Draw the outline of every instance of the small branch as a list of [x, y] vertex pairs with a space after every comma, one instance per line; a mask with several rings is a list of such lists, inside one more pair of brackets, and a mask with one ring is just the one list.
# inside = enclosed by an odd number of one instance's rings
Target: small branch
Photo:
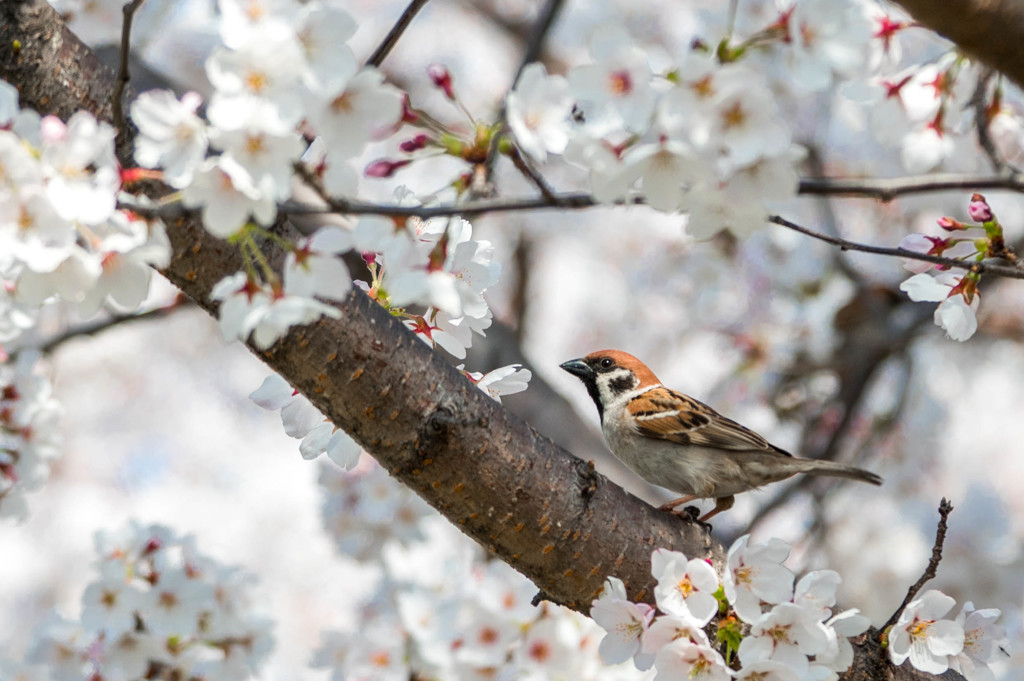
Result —
[[918, 594], [926, 582], [935, 577], [937, 569], [942, 557], [942, 551], [947, 528], [947, 519], [953, 508], [952, 504], [944, 497], [940, 503], [938, 510], [940, 515], [931, 557], [925, 571], [915, 584], [911, 586], [901, 605], [897, 609], [881, 629], [884, 631], [893, 625], [898, 619], [900, 614], [906, 607]]
[[145, 0], [133, 0], [122, 7], [123, 17], [120, 53], [117, 76], [114, 84], [112, 98], [112, 113], [113, 123], [119, 137], [125, 125], [125, 120], [123, 106], [123, 96], [130, 79], [129, 66], [131, 35], [132, 25], [134, 16]]
[[1017, 279], [1024, 279], [1024, 271], [1012, 267], [995, 265], [977, 262], [966, 262], [956, 259], [930, 255], [899, 248], [881, 247], [858, 243], [820, 233], [798, 225], [782, 217], [773, 215], [768, 218], [770, 222], [785, 227], [830, 244], [837, 246], [842, 249], [917, 260], [943, 266], [966, 270], [979, 274], [992, 274]]
[[543, 198], [548, 201], [556, 200], [557, 195], [555, 191], [546, 181], [536, 168], [534, 168], [528, 159], [523, 156], [518, 147], [513, 147], [510, 154], [510, 158], [517, 169], [538, 188]]
[[802, 195], [842, 195], [872, 198], [887, 202], [904, 195], [954, 190], [1003, 189], [1024, 192], [1024, 178], [1017, 174], [1006, 176], [954, 174], [933, 174], [928, 175], [886, 179], [806, 178], [800, 181], [798, 193]]
[[[417, 217], [423, 219], [459, 215], [469, 218], [488, 213], [506, 213], [537, 210], [578, 210], [600, 206], [589, 194], [557, 194], [535, 199], [480, 199], [459, 205], [419, 206], [399, 206], [391, 204], [372, 204], [331, 197], [318, 179], [299, 163], [295, 170], [312, 186], [328, 205], [324, 207], [288, 202], [281, 204], [278, 211], [283, 215], [312, 215], [336, 213], [351, 215], [383, 215], [391, 217]], [[993, 274], [1011, 279], [1024, 280], [1024, 269], [982, 262], [970, 262], [902, 249], [862, 244], [828, 236], [776, 215], [769, 215], [768, 221], [800, 232], [807, 236], [848, 251], [856, 251], [916, 260], [959, 269], [964, 269], [981, 274]], [[156, 208], [123, 204], [122, 208], [127, 208], [144, 217], [181, 217], [182, 208], [175, 205]], [[991, 183], [975, 182], [964, 186], [974, 187], [991, 186]], [[1004, 182], [1005, 189], [1007, 179], [989, 177], [990, 182]], [[643, 204], [642, 199], [634, 198], [629, 204]], [[627, 201], [608, 205], [623, 206]]]
[[554, 24], [555, 20], [563, 5], [565, 0], [547, 0], [536, 23], [535, 23], [530, 35], [514, 79], [513, 84], [518, 81], [523, 71], [530, 62], [538, 61], [543, 49], [543, 43]]
[[986, 155], [993, 168], [997, 173], [1005, 174], [1016, 172], [999, 155], [989, 132], [989, 125], [987, 95], [988, 86], [996, 72], [990, 67], [985, 67], [978, 78], [974, 91], [965, 106], [973, 110], [975, 118], [976, 137], [979, 145]]
[[[179, 294], [178, 298], [171, 304], [136, 314], [119, 315], [93, 321], [66, 330], [50, 338], [40, 345], [34, 348], [44, 354], [49, 354], [65, 343], [73, 339], [85, 336], [92, 336], [118, 326], [139, 321], [162, 318], [175, 311], [191, 306], [191, 301]], [[20, 352], [28, 348], [20, 348], [15, 352]]]
[[[538, 60], [542, 51], [544, 40], [550, 31], [565, 0], [547, 0], [538, 19], [534, 25], [527, 41], [527, 45], [512, 81], [512, 88], [518, 82], [523, 71], [530, 63]], [[499, 156], [498, 148], [501, 138], [507, 134], [506, 107], [503, 101], [497, 120], [500, 125], [492, 138], [485, 165], [485, 173], [488, 186], [492, 184], [494, 170]], [[547, 198], [548, 194], [541, 188], [542, 193]]]
[[382, 42], [368, 59], [365, 65], [379, 67], [394, 47], [417, 13], [427, 4], [430, 0], [412, 0], [396, 23], [388, 33]]

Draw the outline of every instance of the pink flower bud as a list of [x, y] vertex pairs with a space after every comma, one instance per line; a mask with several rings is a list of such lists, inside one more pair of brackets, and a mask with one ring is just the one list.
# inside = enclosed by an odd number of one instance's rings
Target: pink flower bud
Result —
[[454, 99], [453, 85], [450, 73], [445, 66], [438, 64], [433, 64], [428, 67], [427, 72], [434, 85], [443, 91], [448, 99]]
[[427, 134], [421, 133], [410, 139], [402, 142], [399, 147], [402, 152], [411, 153], [425, 148], [430, 141], [430, 138]]
[[412, 107], [407, 94], [403, 93], [403, 104], [402, 117], [401, 122], [409, 124], [414, 124], [419, 120], [420, 116]]
[[967, 229], [968, 226], [950, 217], [941, 217], [936, 221], [939, 227], [947, 231], [957, 231]]
[[993, 220], [993, 213], [984, 196], [978, 193], [974, 193], [971, 198], [971, 201], [968, 207], [968, 213], [973, 221], [980, 222], [987, 222]]
[[391, 161], [386, 159], [382, 159], [370, 163], [366, 168], [364, 172], [365, 176], [376, 178], [389, 178], [399, 169], [412, 162], [409, 160]]

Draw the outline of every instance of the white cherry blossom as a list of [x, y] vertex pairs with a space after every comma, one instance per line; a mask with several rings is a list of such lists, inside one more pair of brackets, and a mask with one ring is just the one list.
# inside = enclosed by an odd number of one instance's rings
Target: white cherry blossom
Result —
[[318, 134], [323, 136], [327, 147], [336, 158], [344, 158], [360, 154], [372, 137], [382, 132], [391, 130], [398, 125], [402, 115], [403, 95], [397, 88], [385, 83], [383, 74], [371, 66], [360, 71], [342, 86], [317, 94], [317, 101], [311, 105], [308, 114], [310, 122]]
[[741, 619], [751, 625], [761, 618], [761, 603], [777, 604], [789, 601], [792, 596], [794, 577], [793, 573], [780, 564], [789, 556], [789, 546], [783, 541], [774, 537], [766, 544], [749, 545], [749, 535], [743, 535], [729, 548], [727, 569], [723, 576], [723, 587], [727, 598]]
[[484, 374], [469, 371], [469, 375], [480, 389], [497, 402], [501, 402], [501, 397], [525, 391], [533, 373], [517, 364], [513, 364], [492, 370]]
[[706, 625], [718, 611], [718, 602], [714, 595], [719, 586], [718, 576], [713, 567], [701, 558], [688, 559], [681, 553], [657, 548], [651, 555], [652, 573], [658, 582], [654, 592], [655, 598], [659, 608], [662, 612], [680, 617], [691, 617], [702, 626]]
[[190, 208], [201, 208], [203, 227], [215, 236], [226, 239], [240, 231], [251, 218], [263, 225], [270, 225], [276, 216], [277, 209], [271, 194], [256, 185], [246, 169], [230, 156], [219, 156], [207, 160], [200, 166], [192, 183], [183, 190], [183, 203]]
[[779, 603], [769, 612], [764, 614], [752, 625], [749, 635], [743, 638], [739, 648], [739, 656], [743, 663], [765, 660], [771, 660], [785, 664], [803, 674], [809, 667], [809, 657], [826, 652], [828, 645], [827, 633], [813, 612], [793, 603]]
[[620, 25], [604, 24], [595, 31], [590, 42], [590, 53], [596, 62], [573, 69], [568, 76], [570, 91], [576, 100], [588, 102], [602, 114], [602, 109], [612, 112], [621, 120], [624, 127], [632, 132], [642, 133], [648, 126], [655, 107], [655, 96], [651, 86], [652, 73], [645, 54], [635, 46], [631, 38]]
[[[634, 603], [628, 600], [622, 581], [614, 577], [608, 577], [601, 595], [591, 604], [590, 617], [607, 632], [599, 647], [600, 658], [607, 664], [616, 664], [624, 662], [640, 652], [642, 639], [654, 615], [654, 609], [647, 605]], [[653, 660], [647, 659], [647, 669]]]
[[568, 93], [568, 84], [564, 77], [556, 75], [548, 75], [543, 64], [531, 63], [523, 71], [515, 87], [507, 96], [506, 104], [508, 124], [513, 133], [520, 148], [528, 155], [541, 162], [546, 161], [548, 153], [560, 154], [564, 152], [568, 141], [568, 120], [573, 105]]
[[695, 644], [685, 639], [679, 639], [658, 650], [655, 659], [655, 667], [657, 671], [654, 681], [674, 681], [678, 679], [689, 679], [693, 681], [728, 681], [732, 675], [724, 660], [716, 650], [710, 647]]
[[995, 677], [988, 664], [998, 658], [998, 653], [1007, 640], [1006, 630], [995, 622], [1001, 615], [1000, 610], [992, 608], [976, 610], [972, 602], [968, 601], [963, 606], [955, 621], [965, 629], [965, 637], [963, 651], [950, 661], [950, 667], [962, 673], [970, 681], [992, 681]]
[[87, 111], [79, 111], [72, 115], [66, 125], [53, 115], [42, 119], [42, 168], [47, 179], [46, 190], [51, 201], [60, 216], [67, 220], [78, 220], [88, 225], [96, 225], [109, 218], [115, 210], [117, 192], [120, 186], [120, 179], [114, 153], [115, 130], [108, 123], [98, 121]]
[[195, 171], [203, 160], [207, 151], [208, 139], [205, 123], [195, 114], [201, 104], [201, 98], [196, 92], [187, 92], [179, 101], [172, 92], [164, 90], [143, 92], [132, 104], [130, 109], [132, 120], [140, 130], [135, 139], [135, 160], [145, 168], [162, 168], [166, 182], [173, 187], [181, 189], [190, 183]]
[[949, 667], [949, 657], [959, 655], [964, 648], [965, 634], [962, 624], [943, 618], [955, 604], [954, 599], [937, 590], [928, 590], [906, 606], [888, 634], [889, 656], [894, 665], [901, 665], [909, 658], [912, 665], [918, 670], [934, 674], [944, 673]]

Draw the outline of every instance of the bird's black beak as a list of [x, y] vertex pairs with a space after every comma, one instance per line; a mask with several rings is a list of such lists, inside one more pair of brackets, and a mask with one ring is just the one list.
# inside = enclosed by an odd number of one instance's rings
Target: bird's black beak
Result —
[[574, 359], [561, 364], [560, 367], [569, 373], [572, 374], [585, 381], [594, 377], [595, 373], [588, 363], [580, 359]]

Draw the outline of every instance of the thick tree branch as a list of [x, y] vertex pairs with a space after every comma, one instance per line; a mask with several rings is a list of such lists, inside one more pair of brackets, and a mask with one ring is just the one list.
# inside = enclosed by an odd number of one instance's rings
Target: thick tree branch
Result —
[[951, 40], [969, 54], [1006, 75], [1020, 87], [1024, 87], [1024, 61], [1020, 57], [1020, 47], [1024, 40], [1024, 4], [1016, 0], [945, 0], [938, 2], [931, 0], [897, 0], [918, 22]]
[[[411, 334], [401, 323], [357, 290], [339, 305], [343, 317], [295, 329], [268, 351], [252, 351], [310, 398], [334, 423], [349, 432], [387, 468], [465, 532], [533, 580], [549, 599], [585, 611], [606, 575], [614, 574], [622, 578], [632, 599], [652, 601], [649, 551], [660, 546], [722, 561], [723, 548], [698, 526], [658, 511], [605, 480], [582, 461], [551, 443], [490, 399]], [[115, 74], [89, 62], [89, 55], [43, 0], [28, 0], [22, 3], [6, 3], [0, 15], [0, 77], [21, 86], [22, 104], [45, 113], [65, 113], [84, 107], [110, 121], [109, 99]], [[209, 296], [212, 284], [240, 267], [239, 253], [228, 243], [211, 236], [187, 215], [167, 225], [174, 254], [164, 274], [210, 313], [217, 311]], [[877, 654], [877, 637], [871, 635], [857, 649], [857, 660], [847, 679], [930, 679], [908, 667], [892, 669]], [[104, 95], [86, 100], [80, 96], [83, 91]], [[127, 145], [122, 145], [122, 161], [128, 161]], [[270, 246], [272, 260], [283, 257]], [[20, 40], [16, 55], [10, 46]]]

